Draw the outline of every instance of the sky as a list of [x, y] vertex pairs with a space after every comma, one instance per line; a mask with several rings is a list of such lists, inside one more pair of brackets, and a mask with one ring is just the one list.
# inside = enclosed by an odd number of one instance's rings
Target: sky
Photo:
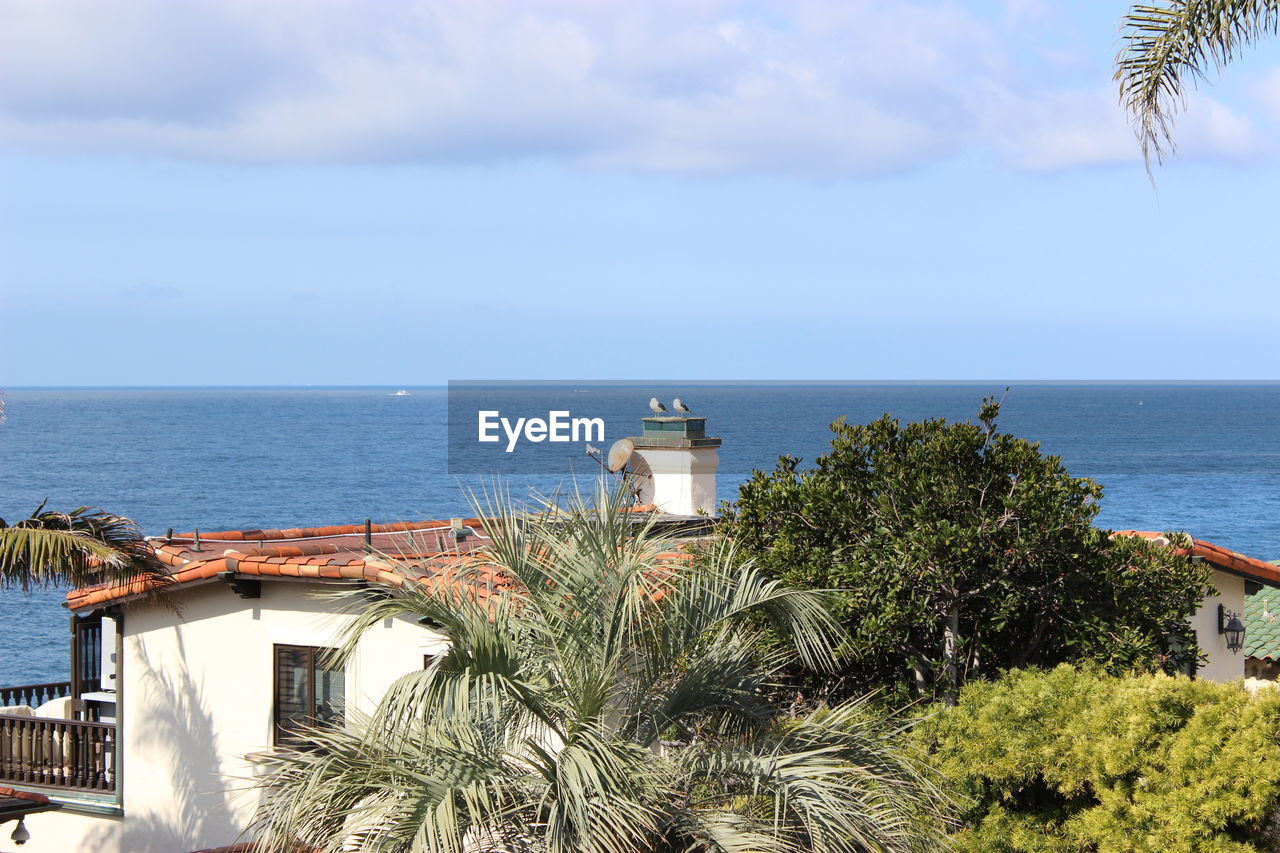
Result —
[[1271, 333], [1277, 311], [1274, 202], [1280, 191], [1280, 41], [1263, 45], [1198, 88], [1175, 126], [1179, 152], [1148, 177], [1110, 78], [1124, 2], [689, 1], [671, 2], [420, 0], [0, 0], [0, 387], [88, 385], [430, 385], [453, 379], [1277, 379]]

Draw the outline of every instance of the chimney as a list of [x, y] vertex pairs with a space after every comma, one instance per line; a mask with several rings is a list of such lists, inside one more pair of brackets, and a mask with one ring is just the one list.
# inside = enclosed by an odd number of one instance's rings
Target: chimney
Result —
[[640, 503], [655, 504], [659, 511], [675, 515], [715, 514], [716, 506], [716, 475], [721, 438], [705, 436], [706, 419], [702, 417], [645, 417], [643, 421], [643, 434], [631, 439], [635, 447], [630, 464], [640, 490]]

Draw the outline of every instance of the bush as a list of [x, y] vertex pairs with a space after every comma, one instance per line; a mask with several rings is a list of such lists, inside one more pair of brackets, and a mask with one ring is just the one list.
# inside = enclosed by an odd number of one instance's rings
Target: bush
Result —
[[1255, 698], [1238, 684], [1222, 684], [1161, 675], [1116, 677], [1063, 665], [1048, 671], [1013, 671], [994, 682], [972, 682], [963, 689], [958, 707], [938, 710], [914, 732], [931, 751], [941, 773], [966, 800], [963, 829], [954, 837], [957, 850], [990, 853], [1021, 851], [1071, 851], [1177, 853], [1244, 853], [1280, 849], [1275, 820], [1280, 791], [1280, 691], [1264, 690]]

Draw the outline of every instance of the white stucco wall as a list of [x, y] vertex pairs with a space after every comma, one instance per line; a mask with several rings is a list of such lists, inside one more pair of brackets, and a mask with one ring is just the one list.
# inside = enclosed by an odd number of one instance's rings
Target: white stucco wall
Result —
[[[263, 582], [261, 599], [241, 599], [221, 582], [189, 590], [179, 596], [181, 614], [151, 603], [126, 607], [124, 627], [123, 703], [119, 776], [123, 794], [124, 819], [57, 812], [31, 818], [29, 851], [103, 851], [109, 853], [180, 853], [236, 842], [252, 817], [258, 800], [254, 791], [240, 790], [255, 771], [247, 755], [271, 748], [272, 732], [273, 644], [332, 647], [351, 616], [337, 613], [338, 604], [311, 597], [322, 586], [303, 582]], [[423, 655], [442, 652], [445, 638], [410, 619], [387, 620], [364, 637], [357, 656], [346, 668], [347, 707], [368, 711], [397, 677], [422, 667]]]
[[1206, 597], [1191, 617], [1191, 621], [1199, 646], [1208, 656], [1208, 661], [1197, 670], [1196, 677], [1216, 681], [1227, 681], [1243, 678], [1245, 674], [1245, 657], [1243, 652], [1233, 653], [1227, 648], [1224, 635], [1218, 634], [1218, 605], [1222, 604], [1229, 611], [1239, 614], [1243, 620], [1245, 597], [1245, 579], [1214, 569], [1211, 576], [1211, 583], [1217, 590], [1219, 594]]
[[636, 448], [631, 465], [640, 482], [640, 503], [654, 503], [659, 511], [679, 515], [712, 514], [717, 510], [716, 493], [716, 474], [719, 460], [717, 450], [711, 447], [695, 448], [662, 448], [641, 446]]
[[27, 817], [24, 822], [32, 837], [24, 847], [16, 848], [10, 838], [16, 823], [8, 822], [0, 824], [0, 850], [16, 850], [38, 852], [69, 853], [73, 851], [121, 851], [117, 837], [123, 818], [76, 813], [65, 811], [40, 813]]

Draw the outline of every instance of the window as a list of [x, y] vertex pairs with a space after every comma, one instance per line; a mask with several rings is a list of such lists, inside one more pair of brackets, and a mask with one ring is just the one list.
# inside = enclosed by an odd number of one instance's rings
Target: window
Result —
[[275, 645], [274, 726], [274, 743], [278, 746], [296, 747], [302, 745], [301, 729], [312, 727], [340, 727], [344, 724], [345, 710], [345, 680], [343, 671], [328, 664], [327, 656], [333, 650], [323, 648], [288, 645]]

